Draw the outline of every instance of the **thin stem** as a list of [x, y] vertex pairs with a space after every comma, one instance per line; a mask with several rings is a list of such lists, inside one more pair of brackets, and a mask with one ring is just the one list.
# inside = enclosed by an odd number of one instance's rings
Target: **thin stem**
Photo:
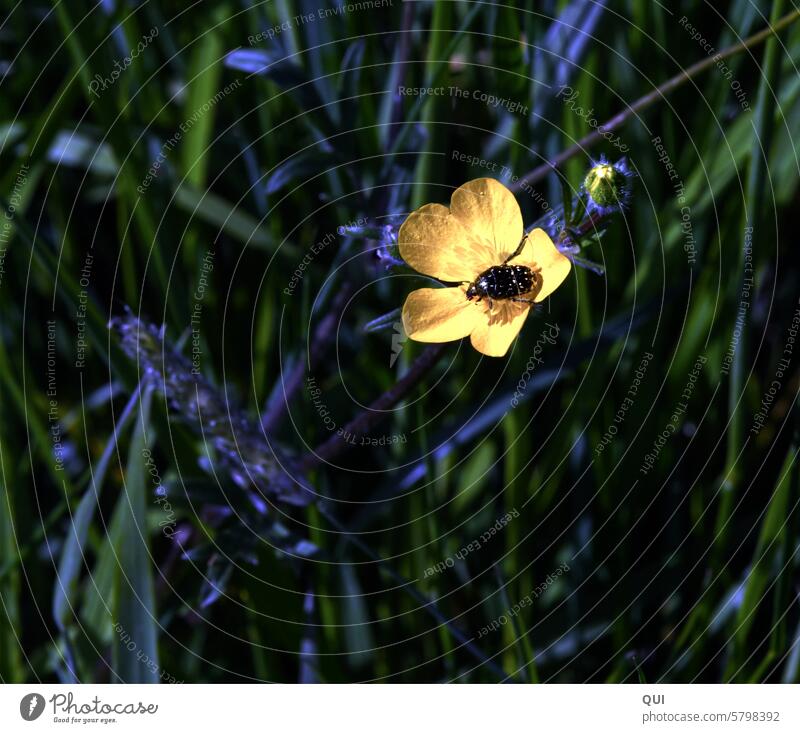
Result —
[[[362, 435], [366, 434], [389, 415], [389, 410], [400, 401], [415, 387], [434, 365], [445, 351], [446, 344], [436, 344], [429, 347], [417, 358], [403, 377], [391, 388], [374, 401], [370, 406], [341, 429], [345, 435]], [[328, 461], [349, 449], [353, 444], [337, 434], [328, 439], [302, 461], [300, 465], [301, 470], [305, 472], [320, 464]]]
[[275, 399], [264, 414], [262, 420], [262, 428], [267, 433], [273, 433], [285, 417], [288, 411], [288, 405], [299, 389], [307, 372], [311, 372], [320, 361], [335, 333], [337, 324], [351, 291], [351, 287], [345, 283], [336, 296], [330, 310], [320, 321], [309, 344], [307, 361], [300, 359], [283, 381], [283, 393], [282, 398]]
[[627, 108], [613, 117], [570, 147], [558, 154], [551, 160], [533, 169], [510, 187], [512, 191], [516, 192], [541, 180], [553, 170], [582, 151], [603, 139], [606, 132], [612, 131], [624, 124], [629, 118], [664, 98], [668, 94], [702, 72], [715, 65], [721, 60], [755, 47], [788, 26], [800, 17], [800, 9], [789, 13], [773, 24], [737, 44], [730, 46], [719, 53], [698, 62], [674, 76], [649, 93], [639, 99]]

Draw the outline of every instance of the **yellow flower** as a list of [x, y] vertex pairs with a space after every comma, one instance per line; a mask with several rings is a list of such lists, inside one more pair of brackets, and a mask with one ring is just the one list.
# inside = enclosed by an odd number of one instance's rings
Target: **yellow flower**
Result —
[[[401, 257], [415, 270], [443, 281], [461, 284], [443, 288], [423, 288], [410, 293], [405, 302], [402, 315], [404, 328], [410, 338], [422, 342], [445, 342], [469, 336], [475, 349], [487, 356], [504, 356], [520, 331], [533, 302], [542, 301], [562, 283], [571, 269], [571, 261], [556, 248], [548, 235], [541, 229], [533, 230], [522, 243], [523, 225], [521, 211], [513, 194], [496, 179], [480, 178], [462, 185], [452, 195], [449, 208], [440, 204], [427, 204], [410, 214], [399, 230], [398, 241]], [[530, 267], [533, 283], [531, 290], [517, 298], [467, 296], [468, 286], [490, 267], [504, 265]], [[511, 258], [521, 245], [521, 251]]]

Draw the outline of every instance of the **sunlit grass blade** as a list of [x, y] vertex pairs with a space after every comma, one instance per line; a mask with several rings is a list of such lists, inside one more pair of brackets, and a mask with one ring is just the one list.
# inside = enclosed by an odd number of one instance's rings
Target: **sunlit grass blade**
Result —
[[120, 522], [118, 543], [113, 547], [117, 561], [115, 612], [115, 635], [112, 647], [113, 669], [119, 680], [131, 683], [157, 682], [159, 678], [157, 639], [159, 627], [155, 606], [152, 568], [153, 564], [148, 537], [146, 509], [149, 494], [147, 473], [145, 467], [148, 447], [155, 438], [150, 418], [152, 390], [146, 387], [142, 393], [136, 427], [129, 451], [123, 492], [119, 500]]

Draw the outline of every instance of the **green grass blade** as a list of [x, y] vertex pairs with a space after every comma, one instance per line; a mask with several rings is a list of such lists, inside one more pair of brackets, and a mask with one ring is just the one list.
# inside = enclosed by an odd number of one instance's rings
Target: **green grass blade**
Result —
[[193, 49], [188, 71], [188, 81], [184, 110], [184, 119], [189, 120], [197, 119], [188, 128], [181, 140], [181, 171], [187, 183], [197, 188], [203, 188], [206, 183], [211, 140], [217, 108], [213, 104], [206, 113], [198, 114], [220, 90], [219, 86], [223, 68], [224, 47], [221, 30], [221, 26], [227, 15], [227, 9], [219, 6], [210, 18], [212, 25], [198, 41]]
[[62, 551], [53, 589], [53, 616], [59, 629], [65, 630], [72, 617], [75, 608], [77, 584], [85, 559], [86, 545], [90, 526], [95, 514], [110, 463], [116, 451], [120, 434], [126, 427], [134, 413], [134, 409], [139, 400], [139, 390], [137, 389], [117, 421], [114, 431], [96, 465], [91, 473], [90, 484], [84, 493], [73, 516]]
[[143, 454], [153, 437], [150, 416], [152, 389], [146, 388], [142, 394], [139, 418], [129, 452], [127, 467], [124, 477], [124, 492], [120, 498], [121, 521], [119, 542], [114, 549], [118, 560], [115, 637], [112, 650], [113, 669], [120, 680], [130, 683], [153, 683], [159, 680], [157, 641], [158, 633], [152, 573], [152, 561], [147, 538], [146, 510], [148, 491], [148, 478]]

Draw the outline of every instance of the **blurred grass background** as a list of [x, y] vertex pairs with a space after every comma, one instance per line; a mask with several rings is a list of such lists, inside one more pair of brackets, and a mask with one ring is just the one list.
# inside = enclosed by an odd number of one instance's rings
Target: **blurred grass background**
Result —
[[[272, 420], [262, 448], [298, 460], [331, 435], [305, 384], [311, 373], [337, 427], [394, 384], [424, 347], [364, 325], [397, 307], [422, 279], [406, 269], [387, 271], [374, 255], [381, 238], [342, 235], [339, 228], [365, 217], [374, 228], [398, 223], [415, 205], [448, 201], [451, 189], [488, 171], [458, 160], [453, 152], [482, 158], [521, 176], [610, 118], [681, 70], [759, 30], [794, 9], [790, 2], [648, 3], [620, 0], [490, 4], [471, 2], [322, 3], [318, 0], [157, 4], [116, 1], [9, 5], [0, 26], [0, 188], [4, 210], [0, 258], [0, 677], [3, 681], [205, 681], [799, 681], [797, 398], [800, 356], [792, 350], [799, 296], [797, 241], [800, 25], [697, 76], [616, 131], [638, 176], [630, 206], [584, 254], [607, 268], [603, 278], [580, 268], [524, 329], [510, 356], [492, 361], [457, 343], [370, 437], [397, 436], [390, 446], [357, 446], [307, 477], [323, 500], [304, 508], [262, 501], [186, 418], [204, 405], [169, 396], [180, 376], [149, 378], [106, 324], [130, 311], [159, 327], [190, 363], [194, 347], [204, 377], [224, 398], [234, 418], [252, 421], [280, 405], [289, 374], [302, 377], [288, 412]], [[593, 159], [621, 152], [606, 142], [573, 158], [518, 199], [529, 224], [562, 200], [562, 182], [576, 191]], [[546, 343], [517, 408], [509, 403], [548, 324], [558, 324], [556, 344]], [[468, 96], [399, 96], [399, 87], [458, 87]], [[328, 314], [341, 315], [333, 344], [315, 341]], [[290, 292], [284, 292], [305, 255], [326, 239]], [[520, 104], [522, 111], [473, 99], [475, 91]], [[659, 435], [672, 428], [646, 474], [640, 470]], [[564, 84], [576, 93], [583, 117], [556, 95]], [[652, 354], [630, 405], [624, 403], [645, 355]], [[513, 518], [483, 542], [482, 536], [509, 512]], [[678, 173], [671, 181], [655, 136]], [[533, 594], [538, 596], [515, 616], [507, 610]], [[753, 276], [741, 317], [743, 278]], [[682, 16], [708, 41], [693, 41]]]

